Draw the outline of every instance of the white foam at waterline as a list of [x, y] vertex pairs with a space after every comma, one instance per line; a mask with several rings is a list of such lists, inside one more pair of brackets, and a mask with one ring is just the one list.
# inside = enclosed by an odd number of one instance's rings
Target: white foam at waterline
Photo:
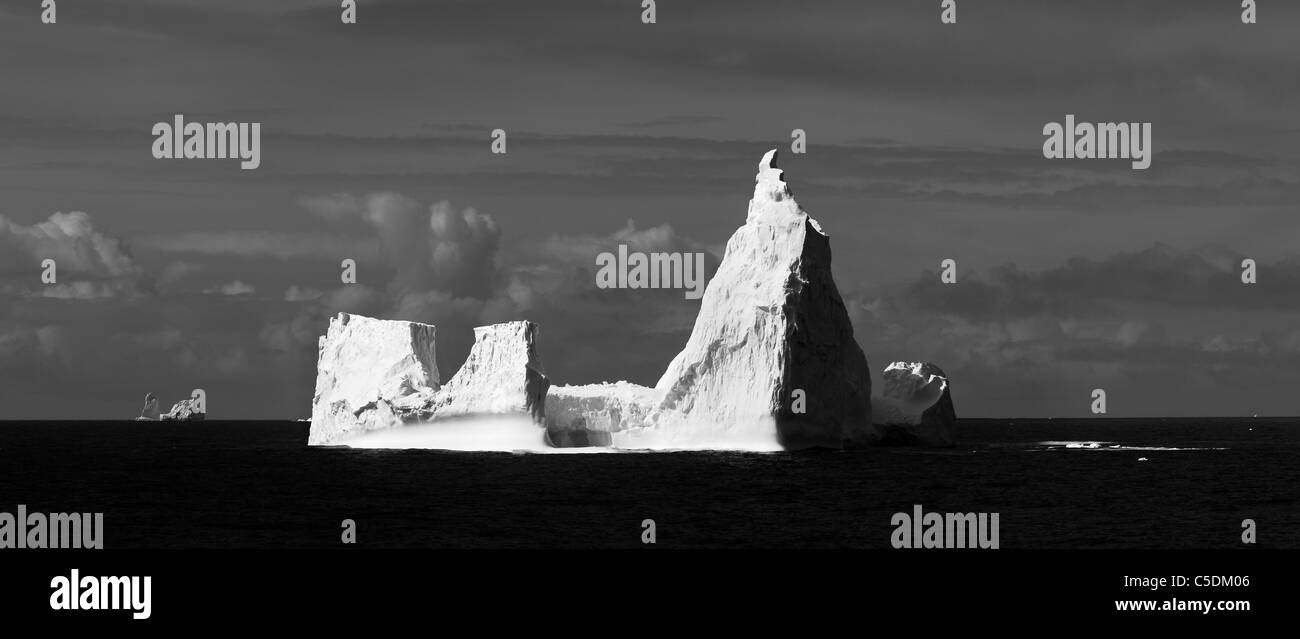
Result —
[[1228, 448], [1220, 447], [1171, 447], [1149, 446], [1128, 446], [1112, 442], [1098, 441], [1044, 441], [1034, 443], [1038, 446], [1043, 446], [1049, 449], [1100, 450], [1125, 451], [1193, 451], [1216, 450], [1228, 450]]
[[425, 424], [415, 424], [368, 433], [340, 443], [347, 447], [363, 449], [428, 449], [458, 451], [530, 452], [535, 453], [575, 453], [610, 452], [606, 449], [592, 448], [575, 448], [563, 449], [550, 447], [545, 440], [545, 430], [526, 416], [487, 415], [441, 420]]

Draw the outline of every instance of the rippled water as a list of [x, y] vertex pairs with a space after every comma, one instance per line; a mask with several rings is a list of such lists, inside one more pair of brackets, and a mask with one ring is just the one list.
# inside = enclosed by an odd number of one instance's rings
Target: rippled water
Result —
[[999, 512], [1002, 548], [1240, 548], [1240, 521], [1251, 517], [1259, 527], [1259, 546], [1300, 548], [1300, 420], [962, 420], [962, 446], [948, 450], [886, 449], [847, 452], [749, 453], [672, 452], [577, 455], [306, 448], [307, 424], [286, 422], [211, 422], [200, 424], [93, 422], [0, 423], [0, 512], [13, 512], [20, 503], [37, 512], [104, 511], [106, 548], [338, 546], [341, 519], [355, 519], [361, 546], [377, 547], [639, 547], [643, 519], [655, 519], [659, 547], [889, 547], [890, 516], [920, 503], [927, 512]]

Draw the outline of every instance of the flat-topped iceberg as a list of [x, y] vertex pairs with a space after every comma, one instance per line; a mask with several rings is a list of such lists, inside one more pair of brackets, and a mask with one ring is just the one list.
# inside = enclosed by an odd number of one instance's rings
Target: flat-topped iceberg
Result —
[[436, 327], [409, 321], [375, 319], [342, 312], [332, 319], [327, 334], [320, 338], [316, 389], [308, 444], [337, 444], [372, 431], [476, 415], [524, 415], [540, 425], [549, 381], [544, 374], [534, 345], [536, 326], [530, 322], [519, 321], [477, 328], [475, 343], [464, 366], [446, 385], [441, 385], [436, 360]]

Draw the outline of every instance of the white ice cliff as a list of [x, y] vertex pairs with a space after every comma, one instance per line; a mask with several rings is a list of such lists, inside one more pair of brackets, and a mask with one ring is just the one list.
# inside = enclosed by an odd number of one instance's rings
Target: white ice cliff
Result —
[[466, 361], [438, 395], [434, 408], [438, 416], [498, 414], [527, 414], [538, 424], [543, 423], [549, 380], [543, 372], [535, 343], [537, 327], [532, 322], [517, 321], [475, 328], [475, 343]]
[[873, 444], [901, 445], [953, 446], [955, 442], [955, 415], [946, 374], [933, 363], [893, 362], [884, 371], [884, 381], [881, 396], [873, 400], [875, 418], [870, 439]]
[[[871, 381], [867, 361], [853, 336], [852, 325], [832, 277], [829, 238], [795, 201], [771, 150], [761, 160], [746, 221], [730, 238], [723, 260], [705, 292], [694, 329], [683, 351], [673, 360], [655, 388], [660, 397], [660, 409], [670, 421], [774, 428], [779, 443], [784, 447], [837, 446], [864, 435], [871, 420]], [[801, 413], [793, 410], [795, 390], [802, 390], [807, 399]]]
[[331, 320], [327, 334], [319, 340], [317, 379], [308, 444], [328, 444], [369, 431], [400, 425], [392, 408], [392, 402], [431, 387], [436, 388], [439, 378], [435, 357], [435, 326], [411, 322], [379, 320], [341, 312]]
[[477, 328], [475, 343], [465, 364], [446, 385], [441, 385], [435, 358], [435, 326], [407, 321], [374, 319], [342, 312], [332, 319], [328, 332], [319, 342], [318, 372], [308, 444], [336, 444], [372, 431], [467, 416], [523, 414], [540, 423], [549, 382], [545, 376], [535, 349], [536, 326], [522, 321]]
[[[526, 415], [550, 447], [670, 448], [796, 448], [881, 443], [887, 432], [899, 431], [917, 442], [951, 442], [951, 406], [943, 373], [886, 370], [885, 410], [873, 426], [870, 370], [832, 277], [829, 238], [794, 199], [771, 150], [761, 159], [745, 223], [731, 236], [718, 269], [705, 290], [691, 336], [653, 388], [625, 382], [551, 387], [535, 349], [536, 327], [527, 321], [476, 328], [476, 342], [465, 364], [453, 379], [441, 387], [435, 360], [435, 327], [428, 325], [339, 314], [320, 341], [318, 375], [309, 444], [343, 443], [359, 435], [400, 426], [431, 425], [457, 415]], [[922, 374], [939, 377], [938, 387], [908, 378]]]

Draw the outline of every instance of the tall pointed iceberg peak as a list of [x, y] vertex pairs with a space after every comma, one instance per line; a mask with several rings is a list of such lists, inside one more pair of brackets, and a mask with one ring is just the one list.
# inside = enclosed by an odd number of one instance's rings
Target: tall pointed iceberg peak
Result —
[[864, 436], [871, 422], [871, 379], [866, 358], [854, 338], [851, 322], [832, 277], [829, 238], [797, 202], [776, 163], [776, 150], [770, 150], [760, 161], [745, 223], [731, 236], [719, 269], [707, 287], [690, 339], [657, 383], [661, 412], [689, 416], [692, 423], [775, 429], [776, 438], [783, 447], [834, 446]]

